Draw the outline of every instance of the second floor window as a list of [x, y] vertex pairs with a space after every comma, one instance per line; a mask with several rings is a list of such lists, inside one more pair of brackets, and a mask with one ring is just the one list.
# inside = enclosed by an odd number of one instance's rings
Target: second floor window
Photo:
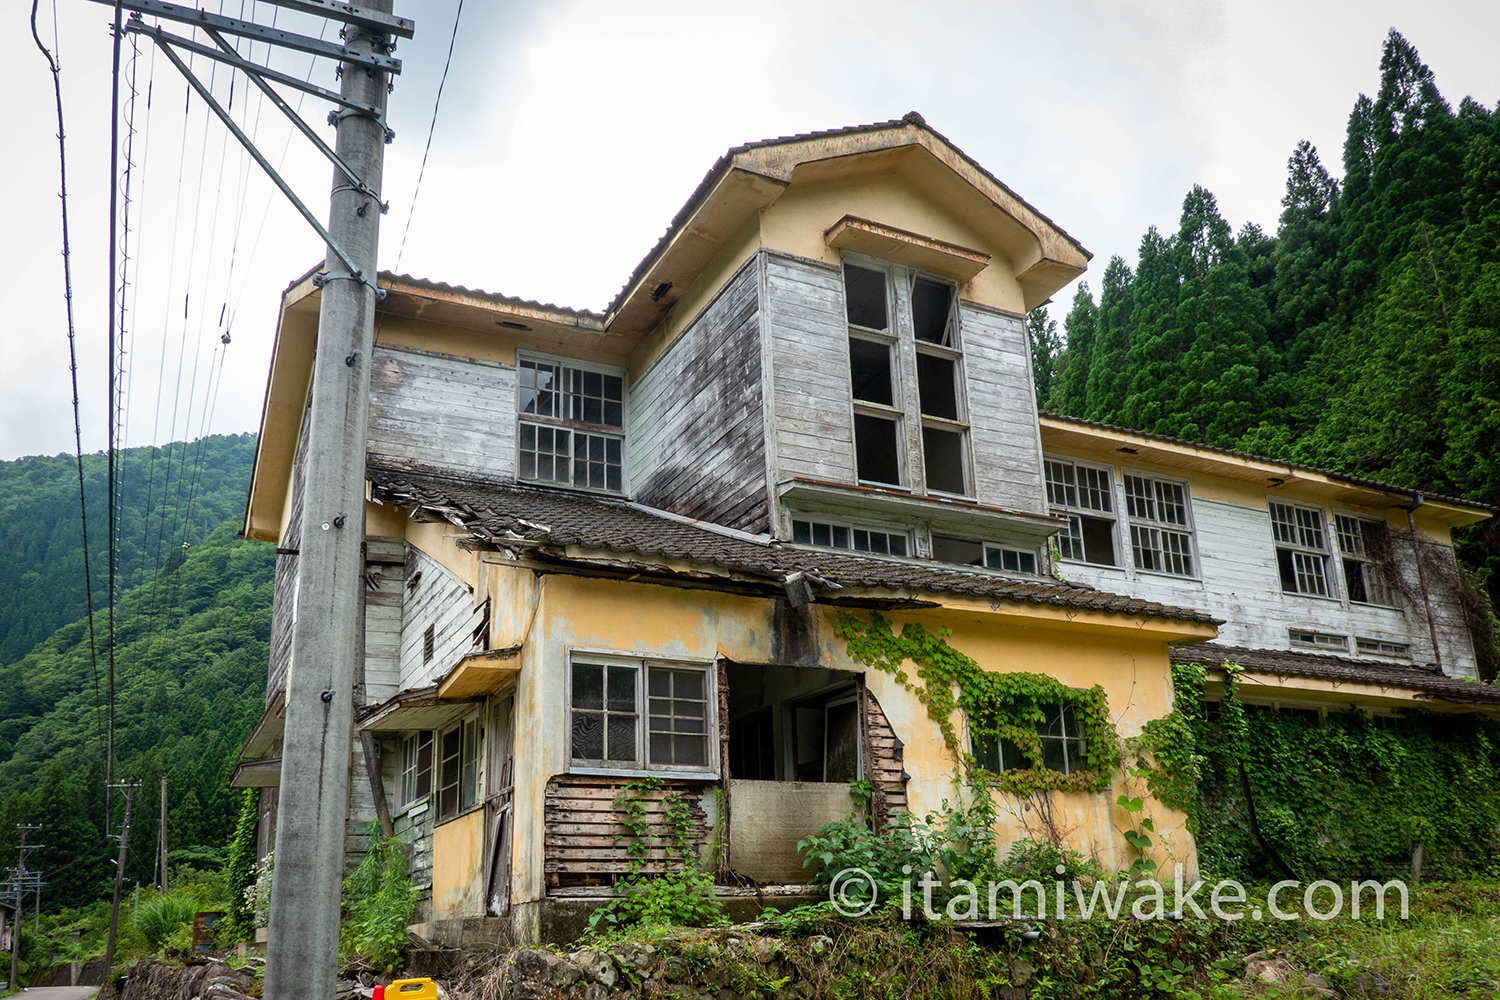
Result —
[[1137, 570], [1183, 576], [1196, 576], [1192, 542], [1192, 528], [1186, 487], [1183, 483], [1127, 473], [1124, 477], [1125, 493], [1132, 556]]
[[1347, 592], [1350, 601], [1356, 603], [1392, 606], [1396, 604], [1394, 589], [1390, 584], [1388, 568], [1390, 557], [1389, 530], [1387, 524], [1383, 521], [1335, 513], [1335, 524]]
[[1268, 502], [1280, 578], [1284, 593], [1323, 597], [1332, 596], [1327, 567], [1329, 552], [1327, 535], [1322, 510], [1273, 500]]
[[1053, 514], [1067, 519], [1069, 525], [1056, 536], [1061, 558], [1111, 566], [1118, 565], [1115, 551], [1113, 481], [1111, 469], [1077, 463], [1069, 460], [1047, 458], [1044, 463], [1048, 502]]
[[[910, 487], [917, 478], [909, 467], [918, 462], [926, 491], [965, 495], [970, 492], [968, 429], [958, 337], [956, 289], [951, 284], [901, 268], [887, 269], [846, 262], [844, 278], [854, 418], [856, 473], [859, 481]], [[911, 382], [903, 382], [902, 372], [915, 377], [915, 411], [911, 412]], [[907, 442], [914, 436], [920, 438], [920, 456], [910, 454]], [[912, 435], [906, 430], [914, 423], [920, 434]]]
[[561, 360], [523, 355], [518, 358], [518, 472], [521, 479], [613, 492], [623, 491], [624, 409], [624, 372]]

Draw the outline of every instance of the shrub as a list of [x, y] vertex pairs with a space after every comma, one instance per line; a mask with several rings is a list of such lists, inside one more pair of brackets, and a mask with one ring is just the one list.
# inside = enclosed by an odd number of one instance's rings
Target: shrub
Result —
[[176, 891], [158, 896], [141, 903], [137, 923], [150, 948], [154, 951], [162, 948], [178, 929], [190, 924], [198, 908], [198, 900], [187, 892]]

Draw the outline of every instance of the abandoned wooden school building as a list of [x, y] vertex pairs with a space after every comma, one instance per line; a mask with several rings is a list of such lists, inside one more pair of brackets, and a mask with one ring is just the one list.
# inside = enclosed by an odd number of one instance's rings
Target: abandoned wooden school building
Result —
[[[851, 809], [850, 781], [869, 779], [879, 816], [906, 808], [921, 816], [954, 793], [955, 758], [927, 708], [891, 675], [853, 660], [833, 624], [843, 613], [925, 623], [989, 671], [1043, 673], [1074, 689], [1101, 685], [1121, 737], [1171, 709], [1173, 658], [1220, 668], [1239, 663], [1241, 698], [1309, 710], [1495, 710], [1500, 692], [1475, 683], [1475, 652], [1455, 590], [1450, 530], [1491, 516], [1483, 506], [1036, 411], [1024, 316], [1085, 271], [1090, 255], [1075, 240], [913, 114], [896, 121], [746, 144], [721, 157], [604, 313], [584, 312], [397, 275], [382, 275], [369, 437], [364, 668], [356, 710], [349, 836], [376, 814], [376, 787], [398, 833], [411, 839], [427, 931], [455, 943], [504, 928], [524, 939], [552, 934], [602, 896], [630, 863], [614, 798], [625, 783], [651, 776], [690, 798], [693, 846], [743, 895], [807, 881], [795, 842]], [[280, 546], [267, 710], [246, 744], [236, 784], [264, 786], [262, 851], [271, 845], [300, 532], [301, 449], [319, 297], [310, 274], [285, 291], [246, 521], [246, 535]], [[1109, 867], [1129, 865], [1118, 775], [1106, 792], [1046, 792], [1056, 828]], [[1071, 712], [1057, 709], [1035, 763], [995, 746], [973, 748], [983, 767], [1088, 768], [1090, 751]], [[1183, 814], [1156, 807], [1164, 858], [1195, 864]], [[1037, 835], [1035, 804], [1002, 795], [1002, 842]]]

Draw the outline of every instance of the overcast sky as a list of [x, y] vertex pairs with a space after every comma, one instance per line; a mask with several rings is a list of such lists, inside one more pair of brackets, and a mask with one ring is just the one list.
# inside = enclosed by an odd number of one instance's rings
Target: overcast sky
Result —
[[[1307, 137], [1337, 174], [1346, 118], [1358, 92], [1374, 93], [1383, 38], [1393, 25], [1417, 47], [1453, 106], [1467, 93], [1491, 108], [1500, 97], [1500, 6], [1491, 2], [1326, 4], [1264, 0], [1231, 3], [893, 2], [632, 3], [627, 0], [469, 1], [464, 12], [424, 179], [413, 211], [413, 192], [456, 10], [456, 0], [397, 0], [397, 12], [417, 19], [417, 37], [398, 48], [405, 65], [390, 99], [395, 142], [387, 148], [382, 269], [593, 310], [608, 302], [719, 154], [738, 142], [899, 117], [912, 109], [1095, 253], [1092, 287], [1113, 253], [1131, 262], [1146, 226], [1175, 227], [1183, 196], [1195, 182], [1210, 188], [1234, 228], [1252, 220], [1274, 233], [1290, 150]], [[318, 240], [151, 44], [122, 56], [123, 102], [132, 120], [124, 444], [135, 445], [257, 428], [280, 290], [322, 257]], [[0, 459], [73, 450], [61, 255], [58, 164], [50, 73], [30, 37], [28, 0], [10, 0], [0, 18], [12, 43], [0, 71], [11, 101], [0, 173], [8, 196], [1, 259], [7, 309], [0, 334]], [[85, 0], [41, 0], [38, 30], [62, 62], [84, 449], [105, 446], [111, 8]], [[325, 217], [330, 169], [245, 82], [198, 59], [194, 66], [318, 216]], [[316, 36], [319, 23], [251, 0], [215, 0], [209, 8]], [[336, 89], [330, 61], [278, 54], [272, 64]], [[332, 141], [324, 104], [308, 97], [301, 112]]]

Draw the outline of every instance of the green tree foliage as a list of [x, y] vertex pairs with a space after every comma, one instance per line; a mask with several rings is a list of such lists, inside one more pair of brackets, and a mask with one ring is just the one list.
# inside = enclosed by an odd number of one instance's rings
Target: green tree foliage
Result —
[[[1098, 306], [1082, 288], [1066, 323], [1068, 345], [1057, 360], [1047, 407], [1064, 413], [1500, 504], [1500, 116], [1468, 97], [1453, 111], [1414, 47], [1394, 30], [1385, 40], [1374, 99], [1360, 94], [1348, 118], [1340, 179], [1332, 177], [1309, 142], [1299, 142], [1288, 161], [1285, 193], [1274, 239], [1251, 225], [1232, 236], [1210, 193], [1196, 186], [1187, 196], [1176, 233], [1168, 237], [1153, 227], [1143, 237], [1135, 270], [1117, 257], [1106, 267]], [[1500, 605], [1500, 529], [1493, 522], [1457, 532], [1460, 554]]]
[[[70, 454], [0, 461], [0, 540], [8, 556], [0, 565], [0, 663], [14, 662], [59, 628], [85, 617], [86, 605], [77, 459]], [[198, 544], [218, 523], [243, 515], [256, 437], [244, 434], [123, 450], [118, 456], [120, 485], [117, 560], [117, 593], [126, 592], [180, 557], [183, 543]], [[96, 609], [105, 605], [108, 584], [106, 479], [107, 459], [103, 453], [83, 456], [85, 492], [90, 518], [90, 565]]]
[[[126, 880], [150, 883], [157, 874], [153, 846], [159, 833], [155, 794], [162, 776], [170, 782], [170, 843], [176, 848], [221, 851], [234, 832], [241, 796], [227, 785], [243, 739], [262, 711], [275, 554], [269, 547], [237, 538], [238, 520], [223, 523], [156, 580], [140, 584], [117, 601], [115, 637], [116, 719], [114, 742], [116, 780], [141, 781], [132, 824]], [[97, 685], [89, 657], [87, 623], [81, 620], [60, 628], [32, 651], [0, 669], [0, 834], [8, 851], [16, 822], [45, 823], [45, 847], [34, 858], [48, 880], [47, 905], [79, 905], [106, 896], [112, 887], [113, 845], [106, 837], [103, 766], [106, 742], [104, 659]], [[108, 807], [117, 829], [124, 806], [117, 791]], [[98, 611], [95, 624], [102, 641], [105, 611]]]
[[1062, 348], [1057, 321], [1049, 317], [1045, 306], [1039, 306], [1028, 314], [1026, 323], [1033, 374], [1033, 384], [1038, 405], [1042, 406], [1050, 393], [1056, 376]]
[[1066, 413], [1082, 413], [1087, 411], [1087, 385], [1098, 313], [1087, 282], [1080, 282], [1075, 294], [1072, 306], [1064, 322], [1064, 344], [1057, 361], [1048, 397], [1043, 403], [1043, 409]]

